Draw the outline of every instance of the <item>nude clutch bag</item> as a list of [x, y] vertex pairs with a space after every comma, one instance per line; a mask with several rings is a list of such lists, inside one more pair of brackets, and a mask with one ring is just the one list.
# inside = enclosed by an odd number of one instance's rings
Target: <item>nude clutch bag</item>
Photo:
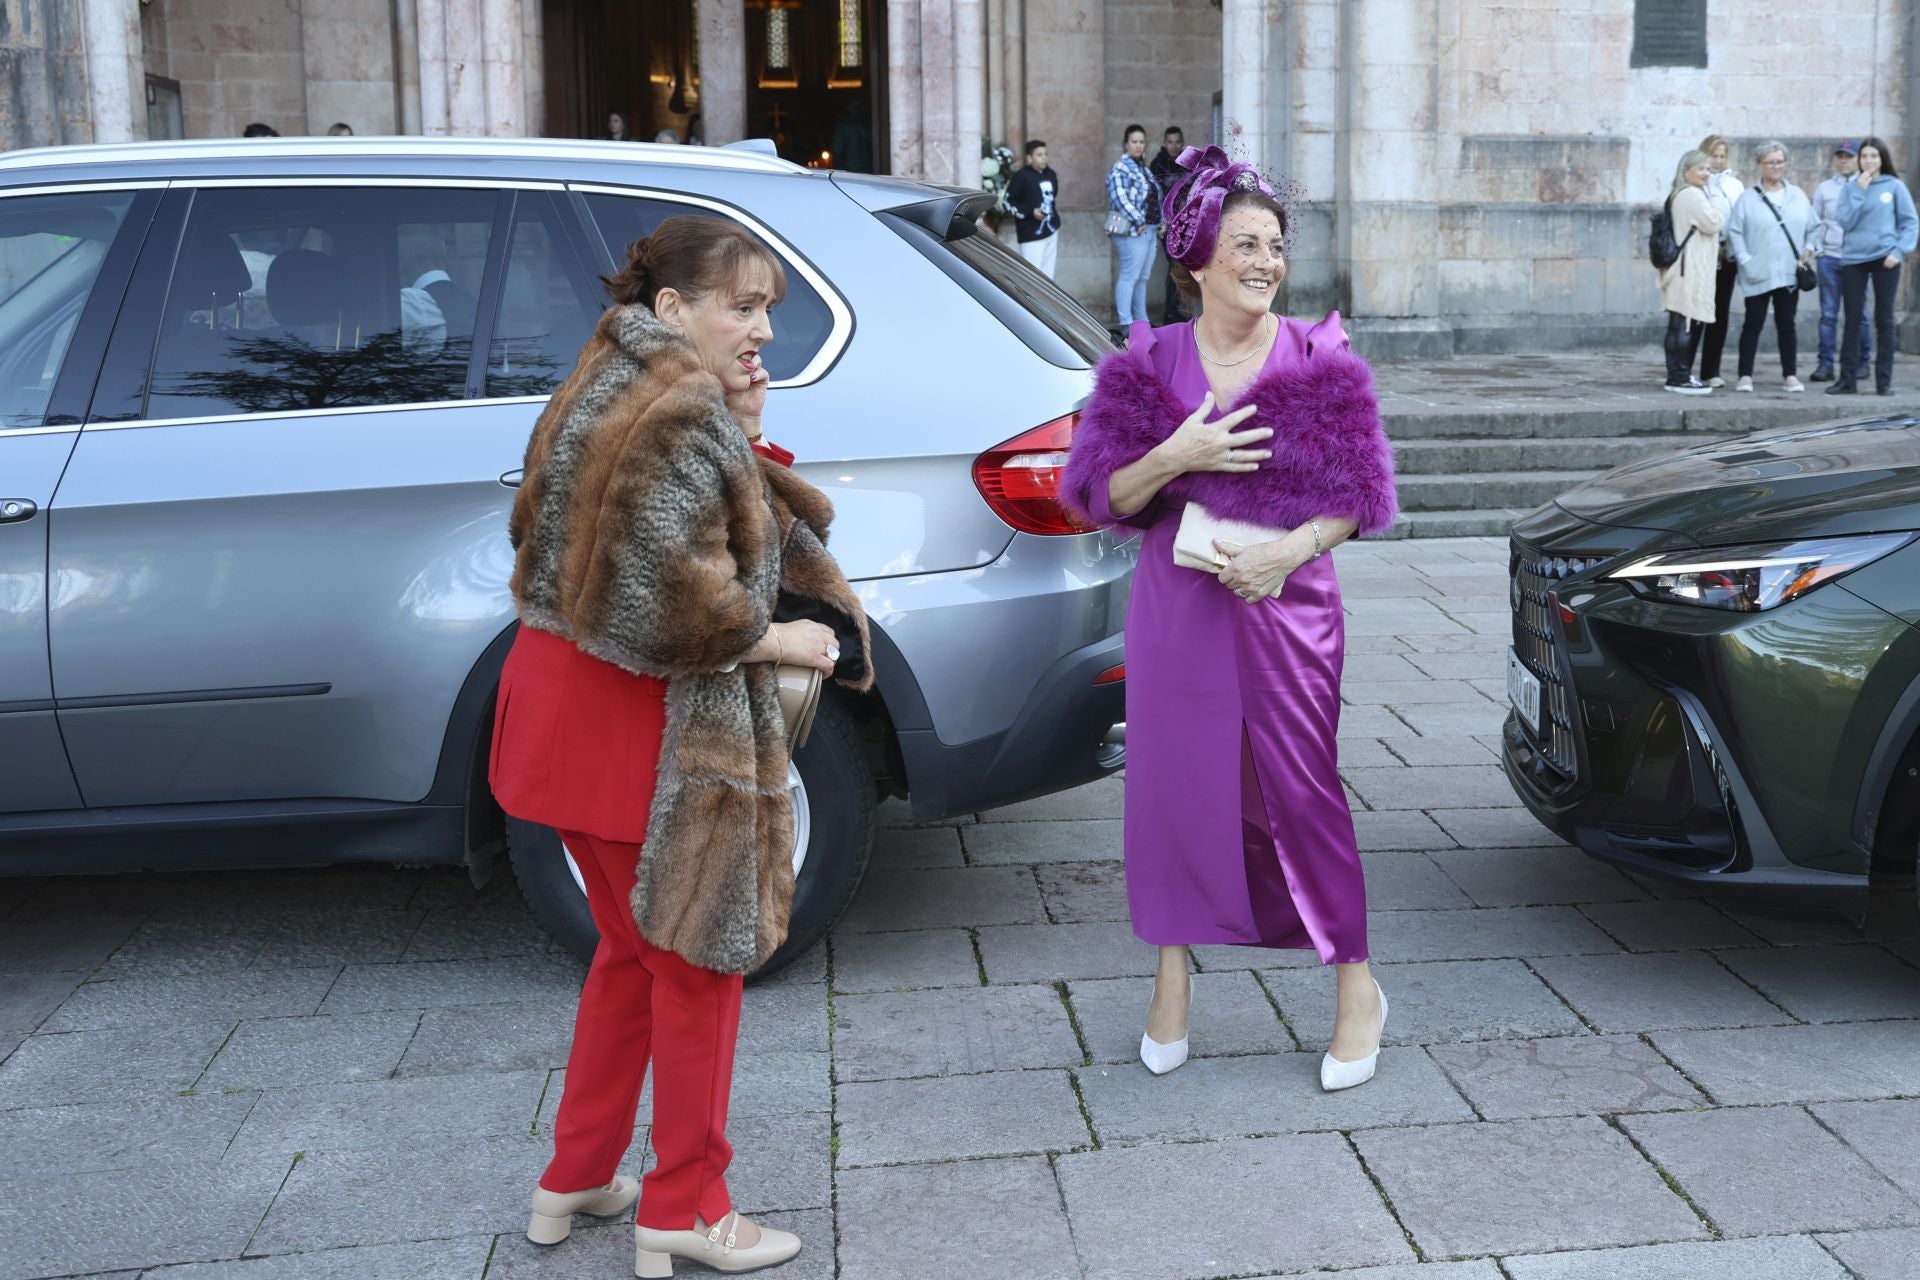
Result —
[[796, 752], [805, 745], [818, 707], [824, 682], [823, 673], [817, 668], [795, 664], [781, 664], [776, 667], [779, 702], [788, 737], [790, 753]]
[[1174, 541], [1173, 556], [1175, 565], [1216, 575], [1229, 561], [1213, 546], [1216, 540], [1248, 546], [1274, 541], [1286, 536], [1287, 531], [1256, 524], [1213, 516], [1198, 502], [1187, 502]]

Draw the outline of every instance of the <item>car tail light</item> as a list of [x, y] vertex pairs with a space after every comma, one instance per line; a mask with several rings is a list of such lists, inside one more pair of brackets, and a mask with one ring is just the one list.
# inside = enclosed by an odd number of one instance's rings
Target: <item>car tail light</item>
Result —
[[1060, 504], [1061, 483], [1078, 414], [1069, 414], [1023, 433], [979, 455], [973, 466], [973, 480], [994, 513], [1012, 528], [1022, 532], [1044, 535], [1069, 535], [1087, 532], [1091, 528]]
[[1125, 664], [1123, 663], [1102, 672], [1094, 678], [1093, 684], [1100, 685], [1123, 682], [1125, 678]]

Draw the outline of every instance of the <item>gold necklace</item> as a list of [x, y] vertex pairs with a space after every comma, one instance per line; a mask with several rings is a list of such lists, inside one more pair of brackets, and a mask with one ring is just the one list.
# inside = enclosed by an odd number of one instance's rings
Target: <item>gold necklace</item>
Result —
[[[1267, 341], [1271, 326], [1263, 321], [1261, 335], [1247, 353], [1231, 361], [1218, 359], [1210, 355], [1200, 344], [1197, 318], [1194, 322], [1194, 336], [1196, 348], [1204, 359], [1219, 367], [1233, 367], [1244, 363], [1254, 355]], [[1273, 317], [1270, 311], [1267, 315], [1268, 322]]]

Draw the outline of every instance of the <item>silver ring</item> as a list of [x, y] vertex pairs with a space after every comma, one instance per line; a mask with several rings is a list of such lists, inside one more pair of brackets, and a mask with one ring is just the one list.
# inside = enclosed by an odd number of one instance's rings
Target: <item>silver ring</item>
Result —
[[826, 651], [826, 656], [829, 661], [837, 662], [841, 655], [841, 651], [837, 645], [829, 645]]

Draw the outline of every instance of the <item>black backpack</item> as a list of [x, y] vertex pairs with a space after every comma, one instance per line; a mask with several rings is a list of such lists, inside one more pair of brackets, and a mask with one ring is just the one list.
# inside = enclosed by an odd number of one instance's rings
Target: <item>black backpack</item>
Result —
[[1678, 260], [1683, 249], [1694, 233], [1694, 229], [1690, 229], [1684, 238], [1676, 242], [1674, 237], [1671, 210], [1671, 195], [1661, 209], [1652, 215], [1648, 246], [1648, 257], [1656, 268], [1664, 270]]

